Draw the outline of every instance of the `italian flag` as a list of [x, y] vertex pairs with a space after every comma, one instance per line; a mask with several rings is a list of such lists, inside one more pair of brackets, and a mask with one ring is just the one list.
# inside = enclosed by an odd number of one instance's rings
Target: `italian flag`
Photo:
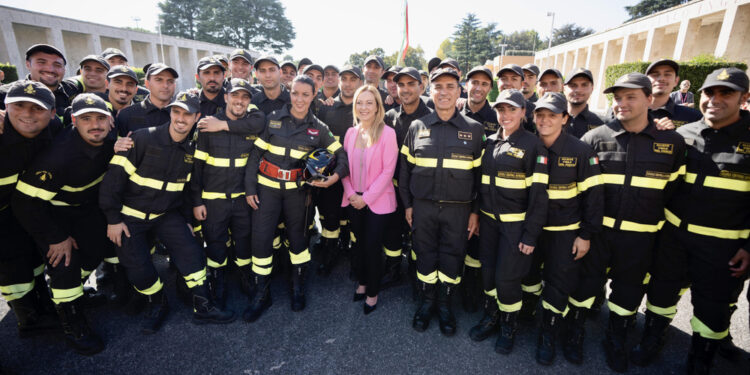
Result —
[[404, 0], [404, 6], [402, 15], [404, 17], [403, 36], [402, 42], [400, 50], [401, 52], [398, 56], [397, 65], [401, 65], [405, 58], [409, 45], [408, 7], [408, 0]]
[[591, 165], [595, 165], [599, 164], [599, 160], [598, 157], [593, 157], [589, 159], [589, 164]]
[[537, 163], [540, 164], [545, 164], [545, 166], [548, 162], [548, 158], [544, 156], [538, 156], [537, 159]]

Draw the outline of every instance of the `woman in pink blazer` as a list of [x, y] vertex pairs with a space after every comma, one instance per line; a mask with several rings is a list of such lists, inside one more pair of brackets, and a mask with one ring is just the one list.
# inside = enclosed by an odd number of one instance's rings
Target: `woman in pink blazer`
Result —
[[385, 233], [387, 221], [396, 208], [396, 201], [392, 178], [398, 157], [398, 149], [395, 131], [383, 123], [385, 112], [379, 92], [371, 86], [366, 85], [357, 90], [354, 97], [353, 112], [355, 126], [347, 131], [344, 141], [344, 148], [347, 152], [350, 172], [342, 181], [344, 192], [342, 207], [346, 207], [353, 236], [354, 273], [359, 285], [354, 296], [355, 302], [366, 298], [363, 308], [365, 314], [372, 312], [376, 307], [383, 267], [382, 239]]

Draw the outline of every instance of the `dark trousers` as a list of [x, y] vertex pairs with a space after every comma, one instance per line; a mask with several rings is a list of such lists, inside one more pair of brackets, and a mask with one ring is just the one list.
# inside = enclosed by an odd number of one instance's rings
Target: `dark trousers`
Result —
[[161, 290], [163, 286], [156, 269], [153, 264], [148, 237], [148, 233], [152, 232], [166, 248], [170, 255], [171, 260], [185, 280], [189, 288], [204, 284], [206, 276], [206, 258], [204, 252], [189, 229], [187, 220], [173, 210], [155, 219], [147, 221], [130, 218], [126, 216], [124, 222], [130, 233], [130, 238], [122, 234], [122, 247], [117, 249], [120, 264], [124, 266], [129, 280], [139, 293], [151, 295]]
[[542, 303], [544, 308], [560, 314], [564, 313], [568, 303], [569, 296], [578, 287], [580, 272], [580, 261], [575, 261], [575, 256], [572, 252], [573, 244], [577, 236], [577, 231], [573, 230], [565, 231], [545, 231], [541, 235], [533, 254], [533, 262], [528, 275], [524, 280], [524, 285], [536, 285], [544, 280], [544, 288], [542, 292]]
[[45, 262], [36, 249], [36, 245], [13, 215], [10, 206], [0, 210], [0, 292], [5, 300], [9, 302], [20, 298], [33, 289], [35, 276], [43, 275]]
[[402, 255], [403, 245], [403, 239], [408, 235], [410, 228], [405, 219], [404, 207], [399, 196], [397, 194], [397, 206], [396, 211], [390, 214], [390, 218], [387, 223], [386, 232], [383, 238], [383, 245], [386, 256], [393, 257], [399, 257]]
[[378, 295], [383, 271], [383, 261], [382, 242], [388, 222], [391, 218], [391, 214], [375, 214], [367, 207], [358, 210], [350, 206], [346, 210], [349, 218], [352, 232], [356, 240], [354, 245], [355, 257], [355, 275], [360, 285], [366, 286], [366, 292], [368, 297], [374, 297]]
[[230, 244], [230, 230], [231, 232], [231, 241], [234, 245], [235, 263], [239, 266], [244, 266], [251, 263], [251, 245], [250, 241], [251, 227], [251, 209], [244, 196], [231, 199], [215, 199], [206, 201], [206, 208], [207, 212], [206, 219], [203, 223], [203, 232], [206, 242], [207, 263], [209, 267], [218, 268], [226, 266], [228, 255], [228, 244]]
[[343, 194], [343, 184], [339, 181], [327, 188], [315, 188], [315, 204], [317, 207], [321, 224], [321, 237], [328, 239], [338, 239], [339, 237], [341, 222], [344, 217], [341, 205]]
[[511, 312], [520, 311], [522, 304], [522, 292], [521, 283], [523, 278], [529, 271], [532, 261], [532, 256], [523, 254], [519, 249], [523, 228], [523, 222], [500, 222], [484, 214], [480, 216], [481, 235], [479, 239], [480, 243], [480, 257], [483, 288], [488, 296], [496, 296], [500, 311]]
[[745, 240], [724, 239], [692, 233], [667, 223], [658, 237], [657, 246], [654, 256], [654, 262], [651, 268], [651, 278], [648, 288], [648, 310], [671, 319], [676, 312], [676, 306], [686, 279], [691, 282], [691, 298], [694, 316], [691, 322], [693, 331], [709, 339], [721, 339], [727, 335], [731, 318], [730, 305], [736, 303], [746, 277], [736, 278], [731, 276], [728, 264], [730, 260], [744, 244]]
[[426, 283], [433, 284], [439, 281], [452, 284], [459, 284], [464, 261], [467, 237], [467, 228], [471, 205], [467, 203], [444, 203], [426, 200], [414, 200], [413, 205], [413, 230], [412, 234], [413, 244], [417, 257], [416, 263], [418, 279]]

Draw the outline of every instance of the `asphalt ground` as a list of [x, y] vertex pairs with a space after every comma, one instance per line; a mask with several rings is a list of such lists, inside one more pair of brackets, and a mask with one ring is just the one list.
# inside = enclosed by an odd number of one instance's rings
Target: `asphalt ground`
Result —
[[[191, 323], [191, 309], [178, 300], [174, 289], [175, 271], [169, 269], [163, 256], [155, 256], [155, 262], [165, 285], [171, 308], [170, 316], [160, 331], [153, 335], [142, 335], [139, 330], [140, 316], [127, 316], [118, 308], [106, 306], [90, 310], [87, 314], [92, 327], [106, 340], [106, 350], [92, 357], [82, 357], [66, 347], [61, 334], [24, 339], [17, 338], [15, 316], [4, 301], [0, 302], [0, 366], [2, 374], [328, 374], [500, 374], [567, 374], [578, 373], [601, 374], [612, 373], [606, 365], [601, 345], [608, 311], [605, 305], [598, 317], [589, 320], [584, 350], [585, 363], [579, 366], [567, 363], [558, 347], [558, 355], [553, 365], [545, 368], [534, 361], [537, 327], [530, 324], [520, 324], [513, 353], [504, 356], [494, 352], [495, 336], [479, 343], [469, 340], [468, 331], [481, 317], [481, 312], [467, 313], [462, 310], [459, 297], [453, 301], [458, 323], [458, 333], [453, 337], [443, 337], [435, 317], [426, 332], [420, 333], [410, 328], [415, 307], [408, 282], [380, 292], [377, 310], [368, 316], [363, 315], [362, 302], [351, 302], [355, 286], [348, 278], [348, 258], [342, 259], [329, 277], [322, 277], [309, 272], [307, 308], [301, 312], [291, 312], [288, 284], [282, 275], [275, 277], [272, 283], [273, 304], [257, 322], [248, 324], [240, 319], [228, 325], [195, 325]], [[668, 333], [668, 343], [658, 360], [647, 369], [630, 365], [628, 374], [683, 374], [690, 341], [691, 294], [687, 293], [680, 302], [678, 313]], [[750, 374], [750, 329], [748, 325], [748, 303], [743, 290], [739, 303], [739, 310], [733, 315], [731, 331], [735, 342], [743, 351], [741, 358], [734, 363], [716, 355], [713, 374]], [[246, 305], [246, 298], [240, 293], [236, 277], [231, 277], [228, 306], [240, 316]], [[638, 315], [638, 323], [629, 336], [630, 345], [635, 345], [642, 331], [644, 304]]]

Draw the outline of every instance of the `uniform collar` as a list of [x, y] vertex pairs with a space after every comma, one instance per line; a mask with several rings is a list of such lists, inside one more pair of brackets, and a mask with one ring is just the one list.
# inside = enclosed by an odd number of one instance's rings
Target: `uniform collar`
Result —
[[19, 133], [15, 129], [11, 123], [9, 118], [6, 114], [3, 127], [4, 131], [0, 136], [2, 140], [0, 144], [5, 145], [11, 145], [29, 141], [34, 141], [38, 139], [52, 139], [51, 133], [49, 129], [50, 124], [47, 125], [36, 137], [32, 138], [28, 138], [24, 137]]
[[154, 138], [157, 139], [160, 144], [164, 146], [170, 146], [174, 144], [178, 145], [182, 148], [188, 150], [190, 141], [191, 140], [189, 135], [181, 142], [177, 142], [173, 141], [169, 133], [170, 122], [166, 122], [166, 123], [156, 127], [153, 132], [154, 132]]
[[86, 156], [90, 159], [96, 158], [104, 147], [106, 147], [106, 138], [105, 143], [99, 146], [95, 146], [91, 145], [83, 140], [76, 128], [72, 127], [68, 130], [72, 132], [71, 137], [73, 138], [73, 142], [78, 146], [85, 156]]
[[675, 109], [676, 104], [675, 103], [670, 96], [665, 104], [661, 107], [657, 108], [653, 110], [648, 110], [650, 111], [654, 111], [663, 110], [670, 114], [670, 118], [674, 115]]
[[409, 116], [415, 116], [420, 117], [424, 116], [422, 114], [428, 113], [429, 111], [427, 106], [424, 101], [420, 98], [418, 101], [418, 106], [416, 110], [412, 113], [408, 114], [403, 110], [403, 106], [400, 105], [398, 111], [398, 117], [401, 118]]
[[563, 131], [561, 131], [561, 132], [557, 138], [553, 143], [548, 149], [558, 155], [561, 155], [565, 144], [567, 140], [568, 134]]
[[[750, 112], [744, 110], [740, 110], [740, 118], [737, 122], [722, 128], [718, 130], [721, 132], [726, 132], [731, 138], [736, 139], [740, 137], [750, 129]], [[705, 122], [705, 118], [698, 122], [700, 128], [699, 128], [698, 132], [702, 134], [703, 131], [707, 129], [713, 129]]]
[[[646, 134], [652, 138], [656, 138], [659, 132], [654, 123], [653, 119], [649, 114], [648, 119], [648, 124], [645, 129], [637, 134]], [[615, 119], [607, 125], [614, 131], [614, 136], [616, 137], [622, 134], [628, 133], [624, 128], [619, 120]]]
[[468, 101], [466, 102], [462, 111], [461, 112], [466, 115], [468, 116], [471, 114], [478, 114], [483, 112], [489, 109], [489, 103], [486, 99], [484, 103], [484, 104], [478, 111], [474, 112], [471, 111]]
[[519, 125], [519, 128], [506, 139], [502, 139], [502, 134], [503, 130], [502, 127], [498, 127], [498, 130], [496, 134], [496, 139], [501, 142], [511, 142], [513, 143], [517, 141], [526, 131], [525, 131], [523, 123]]
[[156, 111], [168, 111], [168, 107], [161, 108], [161, 109], [155, 106], [150, 99], [150, 95], [149, 95], [141, 102], [140, 103], [141, 107], [148, 113]]
[[217, 95], [212, 99], [208, 99], [208, 97], [204, 95], [204, 90], [201, 90], [199, 96], [200, 100], [201, 105], [202, 104], [206, 102], [211, 102], [218, 106], [218, 107], [222, 107], [224, 106], [224, 102], [223, 97], [225, 93], [224, 88], [222, 87]]
[[463, 120], [463, 116], [460, 115], [460, 111], [455, 109], [452, 117], [446, 121], [442, 120], [438, 115], [437, 111], [433, 112], [434, 121], [430, 121], [430, 123], [424, 125], [431, 125], [439, 123], [447, 123], [452, 125], [457, 128], [461, 127], [466, 123]]

